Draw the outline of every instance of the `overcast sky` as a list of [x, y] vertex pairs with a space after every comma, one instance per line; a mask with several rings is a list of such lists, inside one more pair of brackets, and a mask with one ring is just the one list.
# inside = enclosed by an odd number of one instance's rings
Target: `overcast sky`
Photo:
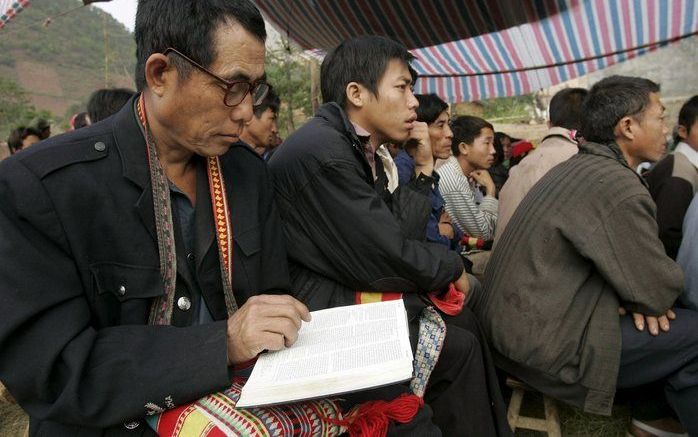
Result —
[[108, 12], [118, 21], [122, 23], [132, 32], [134, 28], [136, 11], [137, 7], [137, 0], [112, 0], [107, 2], [94, 3], [95, 6]]

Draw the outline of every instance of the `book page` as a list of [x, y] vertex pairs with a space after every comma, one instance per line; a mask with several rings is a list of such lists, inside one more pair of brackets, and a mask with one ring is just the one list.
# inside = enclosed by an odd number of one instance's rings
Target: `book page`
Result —
[[[341, 307], [313, 312], [311, 322], [303, 323], [297, 342], [290, 348], [260, 355], [252, 373], [243, 390], [238, 407], [282, 402], [368, 388], [409, 379], [412, 372], [412, 353], [409, 341], [406, 312], [402, 300]], [[278, 392], [278, 399], [271, 392]], [[268, 396], [276, 398], [271, 401]]]

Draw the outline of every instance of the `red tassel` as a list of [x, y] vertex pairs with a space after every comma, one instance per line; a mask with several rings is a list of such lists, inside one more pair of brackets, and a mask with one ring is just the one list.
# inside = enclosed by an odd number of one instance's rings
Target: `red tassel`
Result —
[[385, 437], [391, 420], [400, 423], [407, 423], [411, 421], [424, 403], [422, 398], [413, 394], [403, 394], [391, 401], [385, 401], [381, 400], [365, 402], [353, 410], [345, 419], [341, 420], [324, 417], [323, 420], [336, 425], [348, 428], [349, 437]]
[[456, 289], [452, 282], [449, 286], [448, 291], [441, 296], [438, 296], [436, 292], [429, 293], [429, 298], [436, 307], [444, 313], [451, 316], [455, 316], [461, 312], [464, 304], [465, 296], [464, 294]]

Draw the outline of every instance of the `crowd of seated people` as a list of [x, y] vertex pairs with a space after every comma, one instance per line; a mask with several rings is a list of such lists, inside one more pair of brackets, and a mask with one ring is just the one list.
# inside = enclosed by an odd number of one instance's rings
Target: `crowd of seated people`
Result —
[[[247, 0], [141, 2], [136, 19], [137, 92], [119, 89], [95, 91], [85, 112], [74, 115], [69, 132], [46, 139], [46, 125], [14, 129], [9, 141], [13, 156], [0, 163], [0, 339], [3, 352], [0, 380], [31, 419], [30, 435], [151, 435], [162, 430], [145, 416], [165, 415], [210, 393], [223, 392], [260, 353], [292, 347], [310, 311], [374, 300], [402, 299], [408, 315], [411, 345], [432, 344], [438, 355], [415, 363], [428, 367], [429, 380], [419, 391], [408, 382], [347, 394], [333, 400], [343, 412], [364, 411], [349, 419], [382, 422], [378, 435], [511, 436], [500, 375], [510, 374], [548, 396], [590, 413], [610, 415], [618, 390], [633, 390], [631, 435], [698, 435], [698, 202], [698, 95], [686, 102], [679, 113], [677, 150], [666, 155], [667, 124], [658, 84], [644, 78], [611, 76], [586, 89], [565, 88], [550, 99], [548, 131], [539, 145], [510, 137], [479, 116], [455, 115], [439, 95], [414, 95], [414, 57], [403, 45], [383, 36], [349, 38], [327, 54], [319, 72], [324, 103], [312, 118], [277, 147], [279, 98], [264, 79], [264, 23], [258, 9]], [[473, 248], [489, 255], [479, 279], [471, 274]], [[421, 323], [426, 316], [443, 335], [425, 336]], [[642, 162], [657, 162], [644, 178], [635, 171]], [[417, 399], [415, 410], [404, 413], [404, 399]], [[360, 408], [371, 405], [380, 420]], [[405, 414], [389, 417], [391, 407]], [[221, 425], [212, 419], [207, 430]]]

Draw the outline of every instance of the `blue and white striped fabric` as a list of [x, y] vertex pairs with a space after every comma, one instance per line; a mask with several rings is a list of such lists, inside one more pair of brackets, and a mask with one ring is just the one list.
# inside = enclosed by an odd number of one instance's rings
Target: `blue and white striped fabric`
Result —
[[[346, 1], [324, 0], [297, 0], [289, 3], [279, 0], [257, 0], [257, 4], [280, 31], [319, 57], [342, 40], [351, 36], [367, 34], [386, 34], [405, 43], [418, 58], [414, 65], [422, 77], [415, 86], [418, 93], [435, 93], [450, 102], [471, 101], [497, 97], [527, 94], [647, 53], [660, 45], [620, 53], [614, 53], [641, 46], [660, 43], [698, 33], [698, 2], [694, 0], [522, 0], [515, 2], [504, 0], [489, 1], [451, 0], [444, 1], [420, 0], [364, 0]], [[546, 66], [600, 56], [600, 58], [553, 67]], [[540, 66], [546, 67], [527, 71], [510, 71]]]

